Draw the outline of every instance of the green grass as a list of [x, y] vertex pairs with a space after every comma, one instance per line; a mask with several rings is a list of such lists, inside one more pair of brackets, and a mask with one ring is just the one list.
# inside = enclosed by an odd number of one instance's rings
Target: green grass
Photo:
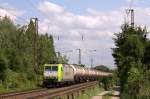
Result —
[[22, 88], [8, 89], [4, 88], [0, 88], [0, 94], [12, 92], [23, 91], [32, 89], [39, 88], [36, 86], [32, 87]]
[[101, 98], [103, 99], [108, 99], [112, 98], [108, 95], [106, 95]]
[[28, 90], [38, 88], [38, 86], [35, 86], [37, 85], [33, 82], [30, 82], [30, 83], [22, 85], [22, 86], [15, 88], [10, 88], [3, 85], [0, 86], [0, 94], [5, 93], [13, 92], [20, 91]]
[[38, 76], [40, 78], [38, 81], [37, 79], [33, 80], [28, 80], [26, 75], [24, 74], [15, 73], [9, 70], [9, 72], [7, 78], [8, 79], [4, 79], [6, 80], [2, 82], [0, 79], [0, 94], [5, 93], [20, 91], [28, 90], [32, 89], [39, 88], [39, 82], [43, 81], [42, 80], [42, 77]]
[[103, 89], [98, 86], [96, 86], [93, 90], [89, 90], [84, 93], [85, 94], [80, 95], [77, 99], [91, 99], [92, 96], [94, 96], [99, 93], [105, 90]]

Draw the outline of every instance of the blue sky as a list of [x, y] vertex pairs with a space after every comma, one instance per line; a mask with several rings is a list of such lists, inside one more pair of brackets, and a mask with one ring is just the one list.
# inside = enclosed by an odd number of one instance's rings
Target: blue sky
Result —
[[[83, 10], [90, 7], [91, 8], [93, 8], [101, 10], [109, 10], [117, 8], [123, 6], [128, 5], [128, 4], [127, 0], [93, 0], [95, 1], [91, 0], [46, 0], [51, 2], [54, 3], [55, 3], [62, 6], [66, 7], [67, 9], [71, 9], [71, 11], [79, 12], [77, 11], [81, 10], [81, 11]], [[36, 5], [38, 2], [42, 2], [44, 0], [0, 0], [1, 3], [6, 3], [6, 2], [13, 5], [23, 9], [29, 7], [31, 7], [30, 2], [32, 2]]]
[[[48, 1], [59, 5], [62, 6], [69, 11], [73, 12], [74, 13], [80, 14], [84, 14], [86, 13], [86, 9], [89, 8], [93, 8], [93, 9], [106, 11], [120, 8], [120, 7], [129, 5], [130, 4], [126, 1], [128, 0], [93, 0], [95, 1], [91, 0], [47, 0]], [[35, 8], [39, 2], [46, 1], [46, 0], [0, 0], [0, 4], [7, 3], [12, 6], [16, 8], [21, 10], [25, 10], [29, 12], [26, 13], [26, 16], [21, 16], [26, 18], [31, 17], [38, 16], [40, 19], [41, 15], [39, 14], [38, 14], [37, 10]]]
[[[135, 23], [138, 25], [144, 26], [146, 25], [149, 31], [150, 21], [149, 22], [150, 13], [150, 0], [144, 1], [146, 0], [0, 0], [0, 15], [3, 16], [8, 15], [14, 21], [23, 25], [28, 23], [31, 17], [39, 17], [39, 33], [43, 34], [47, 32], [54, 36], [56, 51], [61, 51], [73, 50], [73, 53], [65, 53], [70, 60], [70, 63], [78, 63], [78, 54], [76, 49], [82, 49], [82, 63], [87, 65], [87, 67], [90, 67], [90, 60], [92, 56], [94, 59], [94, 65], [104, 64], [111, 68], [115, 67], [113, 59], [112, 54], [111, 48], [115, 47], [112, 38], [114, 37], [114, 33], [120, 32], [120, 27], [125, 21], [129, 22], [130, 17], [125, 14], [125, 9], [129, 8], [130, 3], [135, 10]], [[90, 50], [94, 50], [98, 50], [95, 52], [90, 52]], [[56, 40], [58, 36], [60, 36], [60, 40]], [[83, 34], [84, 40], [81, 39]]]

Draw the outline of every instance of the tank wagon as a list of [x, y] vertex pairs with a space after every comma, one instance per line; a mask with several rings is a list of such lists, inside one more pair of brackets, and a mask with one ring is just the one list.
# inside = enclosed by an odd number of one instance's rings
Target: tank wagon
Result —
[[45, 64], [44, 67], [43, 78], [43, 82], [44, 86], [51, 85], [57, 85], [71, 83], [76, 83], [89, 81], [96, 80], [100, 77], [103, 76], [108, 76], [112, 75], [111, 73], [99, 71], [97, 70], [86, 68], [76, 65], [64, 64]]

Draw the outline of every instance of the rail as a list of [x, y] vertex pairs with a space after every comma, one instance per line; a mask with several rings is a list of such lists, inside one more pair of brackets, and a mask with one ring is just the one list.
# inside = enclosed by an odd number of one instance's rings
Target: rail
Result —
[[[58, 97], [64, 95], [68, 95], [73, 93], [76, 92], [83, 90], [87, 88], [89, 88], [96, 85], [97, 83], [98, 85], [98, 81], [92, 81], [94, 82], [89, 82], [77, 84], [65, 87], [59, 88], [49, 89], [45, 89], [47, 88], [40, 89], [29, 91], [22, 92], [12, 93], [2, 94], [0, 95], [0, 99], [52, 99], [56, 97]], [[75, 98], [70, 98], [73, 99]]]
[[[17, 97], [19, 97], [23, 95], [27, 95], [31, 93], [33, 93], [42, 92], [48, 90], [45, 88], [36, 88], [38, 89], [33, 89], [21, 91], [13, 92], [0, 94], [0, 99], [16, 99], [16, 98]], [[18, 99], [20, 98], [18, 98], [17, 99]]]
[[[52, 99], [56, 97], [58, 97], [58, 99], [62, 99], [58, 96], [67, 95], [71, 94], [72, 96], [72, 98], [71, 99], [74, 99], [73, 96], [74, 98], [73, 94], [74, 92], [83, 91], [83, 90], [96, 85], [97, 83], [98, 85], [98, 81], [93, 81], [95, 82], [89, 82], [75, 85], [68, 87], [61, 88], [57, 90], [47, 93], [33, 97], [27, 98], [30, 99]], [[71, 98], [67, 98], [69, 99]]]

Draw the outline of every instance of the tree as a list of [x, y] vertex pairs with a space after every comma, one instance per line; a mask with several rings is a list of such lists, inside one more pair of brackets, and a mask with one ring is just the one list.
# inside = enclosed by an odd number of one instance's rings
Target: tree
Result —
[[55, 50], [53, 43], [53, 38], [50, 34], [50, 36], [47, 34], [43, 35], [41, 35], [39, 36], [38, 45], [38, 61], [39, 59], [38, 64], [40, 66], [41, 70], [43, 70], [42, 67], [43, 69], [43, 64], [48, 63], [53, 63], [57, 61]]
[[[55, 49], [53, 43], [53, 37], [48, 35], [49, 34], [39, 34], [35, 36], [37, 36], [37, 40], [36, 44], [37, 44], [36, 50], [37, 60], [38, 66], [39, 66], [36, 70], [40, 72], [39, 73], [38, 75], [35, 71], [35, 69], [33, 66], [34, 54], [34, 45], [35, 29], [34, 22], [30, 21], [29, 25], [25, 26], [16, 25], [16, 24], [7, 17], [3, 17], [5, 18], [0, 18], [0, 79], [4, 85], [5, 86], [8, 88], [13, 88], [17, 87], [26, 86], [31, 87], [31, 84], [36, 85], [38, 81], [37, 82], [37, 78], [42, 78], [42, 74], [43, 66], [45, 63], [49, 63], [52, 61], [56, 60], [56, 56]], [[12, 86], [9, 85], [11, 84]]]
[[4, 80], [6, 76], [6, 71], [8, 68], [8, 61], [1, 50], [0, 51], [0, 80], [4, 81]]
[[[122, 32], [118, 34], [114, 34], [116, 35], [116, 38], [114, 38], [115, 43], [116, 47], [116, 48], [111, 49], [113, 50], [113, 54], [112, 54], [115, 60], [115, 64], [117, 65], [118, 69], [118, 76], [120, 79], [121, 94], [125, 93], [131, 95], [131, 96], [134, 95], [132, 98], [136, 96], [136, 94], [139, 94], [133, 91], [129, 92], [129, 90], [134, 89], [135, 89], [139, 86], [140, 83], [140, 81], [138, 83], [137, 80], [142, 80], [138, 77], [139, 73], [141, 76], [143, 74], [142, 70], [144, 65], [143, 65], [142, 61], [144, 56], [145, 47], [147, 40], [146, 36], [147, 34], [146, 29], [142, 29], [141, 27], [135, 27], [135, 28], [130, 26], [126, 24], [122, 26]], [[132, 81], [134, 82], [130, 82], [130, 78], [134, 77], [135, 74], [135, 80]], [[138, 92], [139, 92], [140, 88], [139, 88], [135, 91]], [[137, 70], [138, 72], [138, 73], [134, 72], [134, 70]], [[138, 86], [134, 86], [134, 84], [137, 85], [139, 85]], [[135, 69], [133, 69], [134, 67]], [[138, 78], [136, 78], [137, 76]], [[134, 99], [136, 99], [135, 97]]]
[[149, 62], [150, 58], [150, 41], [148, 40], [146, 44], [144, 55], [143, 63], [145, 64], [145, 70], [150, 70], [150, 60]]
[[109, 68], [103, 65], [98, 65], [100, 66], [95, 66], [97, 67], [93, 68], [101, 71], [110, 72]]

